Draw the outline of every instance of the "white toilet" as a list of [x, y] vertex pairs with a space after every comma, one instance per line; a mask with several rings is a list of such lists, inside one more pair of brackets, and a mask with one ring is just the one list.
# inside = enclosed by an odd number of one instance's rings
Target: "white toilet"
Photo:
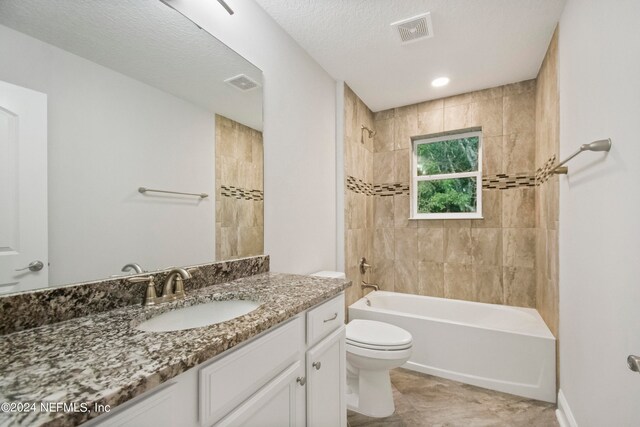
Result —
[[403, 329], [390, 324], [371, 320], [353, 319], [346, 325], [347, 381], [347, 407], [354, 411], [370, 417], [384, 417], [392, 415], [395, 409], [392, 392], [389, 371], [402, 365], [410, 358], [412, 351], [412, 337], [410, 333]]
[[[346, 400], [348, 409], [372, 417], [384, 417], [392, 415], [395, 410], [390, 379], [389, 370], [402, 366], [410, 357], [412, 352], [412, 337], [410, 333], [403, 329], [390, 324], [371, 320], [354, 319], [346, 325], [347, 390]], [[316, 276], [336, 278], [345, 278], [344, 273], [338, 272], [322, 271], [312, 275]]]

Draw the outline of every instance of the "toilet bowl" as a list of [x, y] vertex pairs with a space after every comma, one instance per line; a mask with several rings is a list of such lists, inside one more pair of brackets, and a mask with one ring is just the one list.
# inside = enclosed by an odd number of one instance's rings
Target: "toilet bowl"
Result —
[[[386, 417], [392, 415], [395, 410], [390, 379], [389, 370], [399, 367], [409, 360], [412, 353], [412, 337], [410, 333], [403, 329], [390, 324], [371, 320], [354, 319], [346, 325], [347, 392], [346, 401], [348, 409], [370, 417]], [[345, 278], [345, 274], [340, 272], [322, 271], [312, 275], [317, 276], [335, 278]]]
[[410, 333], [396, 326], [381, 322], [368, 320], [354, 319], [346, 325], [347, 381], [347, 408], [370, 417], [386, 417], [391, 415], [395, 412], [389, 370], [402, 366], [410, 357], [412, 352], [412, 338]]

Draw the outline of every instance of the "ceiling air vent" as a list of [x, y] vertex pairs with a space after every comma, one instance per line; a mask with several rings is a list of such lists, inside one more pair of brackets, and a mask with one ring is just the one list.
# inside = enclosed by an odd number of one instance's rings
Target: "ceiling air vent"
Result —
[[402, 42], [404, 44], [432, 37], [433, 35], [433, 31], [430, 13], [429, 12], [392, 23], [391, 26], [397, 29]]
[[242, 91], [248, 91], [256, 88], [260, 86], [258, 83], [249, 77], [243, 74], [235, 76], [223, 81], [228, 84]]

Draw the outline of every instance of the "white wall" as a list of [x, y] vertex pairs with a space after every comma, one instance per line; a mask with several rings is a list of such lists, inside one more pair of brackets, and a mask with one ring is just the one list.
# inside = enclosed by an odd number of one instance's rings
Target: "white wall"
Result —
[[264, 121], [265, 173], [264, 183], [265, 201], [265, 253], [271, 255], [271, 270], [284, 272], [305, 273], [326, 269], [336, 269], [336, 215], [335, 82], [307, 53], [252, 0], [229, 1], [236, 14], [229, 16], [216, 1], [170, 0], [169, 3], [262, 70], [264, 74]]
[[[128, 262], [137, 262], [148, 269], [213, 261], [215, 254], [214, 164], [215, 126], [213, 114], [164, 92], [0, 25], [0, 79], [48, 94], [49, 140], [48, 164], [50, 285], [94, 279], [115, 274]], [[147, 197], [136, 192], [139, 186], [209, 193], [211, 197], [205, 200]]]
[[626, 368], [626, 355], [640, 353], [640, 143], [638, 122], [640, 118], [640, 3], [636, 0], [568, 0], [560, 23], [559, 46], [559, 79], [561, 114], [561, 158], [577, 149], [580, 144], [607, 137], [613, 140], [613, 148], [607, 156], [597, 153], [584, 153], [569, 163], [569, 175], [560, 179], [560, 387], [575, 421], [581, 426], [640, 426], [640, 375]]

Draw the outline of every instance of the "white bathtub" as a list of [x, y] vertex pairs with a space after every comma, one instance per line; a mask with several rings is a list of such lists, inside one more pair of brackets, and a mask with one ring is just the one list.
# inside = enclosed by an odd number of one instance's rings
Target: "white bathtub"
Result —
[[413, 355], [403, 367], [413, 370], [478, 386], [543, 401], [552, 402], [556, 401], [555, 368], [556, 340], [537, 311], [532, 309], [389, 292], [372, 292], [349, 307], [349, 319], [377, 320], [396, 325], [409, 331], [413, 337]]

